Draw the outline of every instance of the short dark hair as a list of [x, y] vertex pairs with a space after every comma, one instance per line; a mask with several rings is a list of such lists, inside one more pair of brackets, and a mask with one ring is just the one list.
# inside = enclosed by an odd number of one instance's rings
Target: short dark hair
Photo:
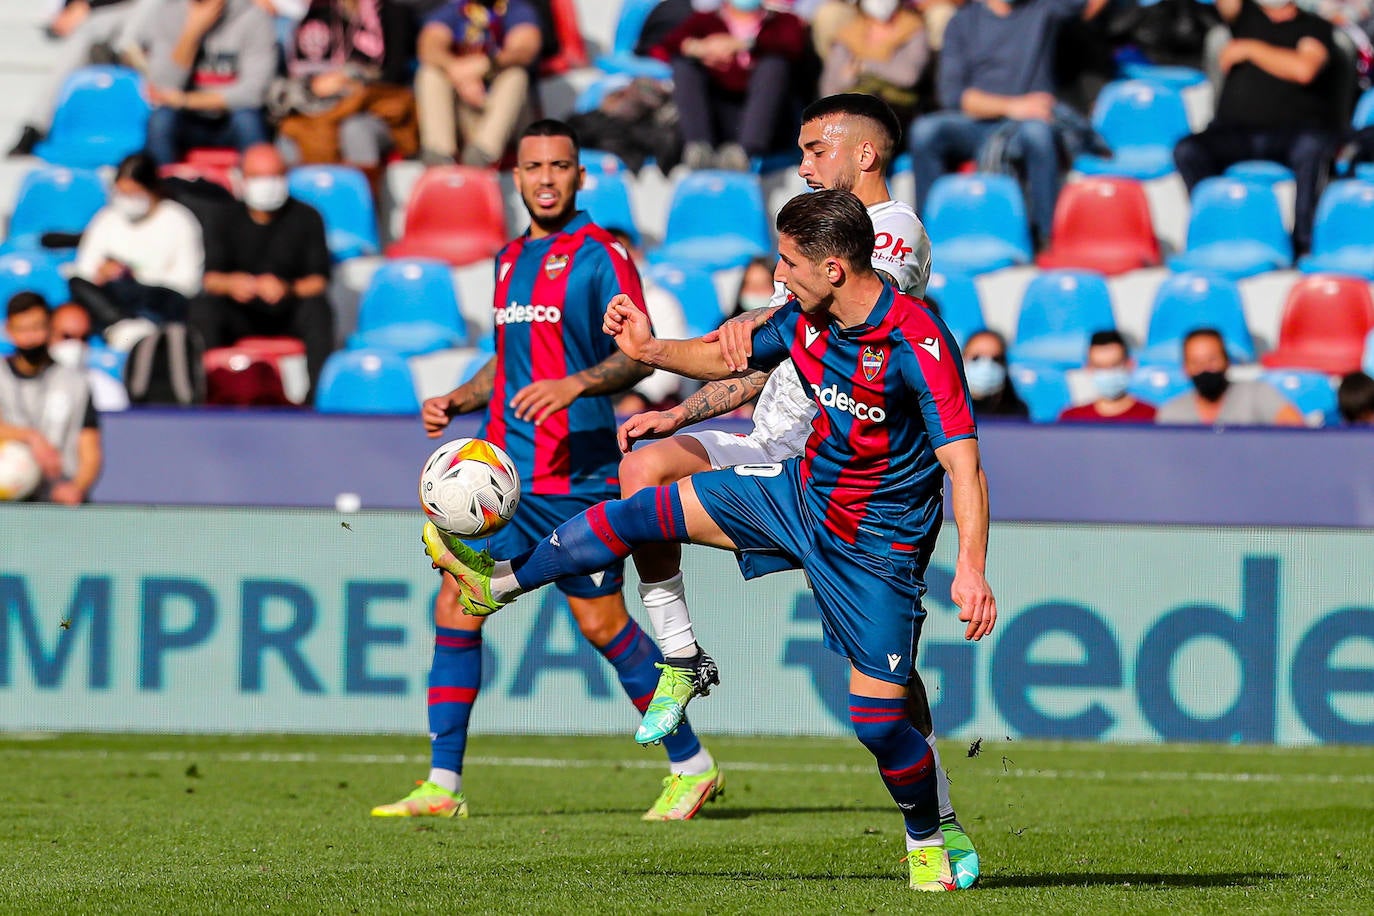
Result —
[[1374, 379], [1360, 370], [1343, 376], [1338, 389], [1338, 410], [1347, 423], [1363, 422], [1368, 417], [1374, 414]]
[[26, 290], [15, 293], [8, 301], [6, 312], [7, 319], [37, 308], [49, 313], [50, 309], [48, 302], [42, 295], [36, 292]]
[[1225, 341], [1223, 335], [1214, 327], [1206, 326], [1190, 330], [1183, 338], [1181, 345], [1181, 351], [1185, 350], [1189, 343], [1195, 339], [1206, 337], [1214, 338], [1225, 352]]
[[1095, 332], [1091, 336], [1089, 342], [1090, 347], [1111, 345], [1115, 344], [1121, 346], [1123, 350], [1129, 354], [1129, 347], [1125, 339], [1120, 332], [1114, 329], [1109, 329]]
[[886, 142], [886, 149], [879, 150], [883, 159], [888, 160], [899, 142], [902, 134], [901, 122], [890, 106], [880, 98], [864, 93], [843, 93], [825, 97], [811, 103], [802, 111], [802, 124], [834, 115], [839, 115], [869, 120], [878, 128]]
[[157, 161], [147, 152], [135, 152], [122, 159], [116, 168], [114, 180], [129, 179], [158, 196], [162, 196], [162, 181]]
[[872, 221], [864, 205], [851, 192], [839, 190], [821, 190], [794, 197], [784, 205], [777, 216], [776, 227], [779, 234], [789, 236], [797, 246], [801, 254], [814, 264], [832, 256], [845, 261], [854, 272], [861, 273], [871, 271], [874, 233]]
[[536, 121], [527, 126], [521, 133], [517, 142], [529, 137], [566, 137], [571, 141], [576, 158], [580, 158], [580, 142], [576, 133], [570, 125], [559, 119], [545, 118]]

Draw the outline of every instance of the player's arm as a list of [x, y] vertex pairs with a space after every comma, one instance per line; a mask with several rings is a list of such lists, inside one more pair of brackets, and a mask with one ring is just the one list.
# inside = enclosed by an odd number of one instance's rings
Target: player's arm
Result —
[[630, 358], [655, 369], [665, 369], [680, 375], [705, 381], [738, 377], [751, 371], [747, 368], [737, 371], [731, 369], [722, 353], [719, 344], [700, 338], [685, 340], [665, 340], [654, 337], [646, 314], [627, 296], [617, 295], [608, 305], [603, 324], [603, 330], [614, 339], [622, 352]]
[[987, 479], [981, 463], [977, 438], [956, 439], [935, 449], [935, 454], [949, 477], [951, 505], [958, 531], [958, 547], [951, 599], [959, 608], [959, 620], [967, 622], [966, 639], [978, 640], [992, 632], [997, 616], [995, 600], [985, 575], [989, 525], [989, 507]]
[[510, 401], [516, 417], [533, 422], [537, 426], [552, 413], [566, 408], [578, 398], [615, 394], [629, 389], [652, 373], [648, 366], [634, 361], [621, 352], [615, 352], [594, 366], [564, 378], [539, 380], [521, 389]]
[[763, 371], [756, 371], [740, 377], [709, 382], [678, 405], [668, 410], [643, 412], [628, 419], [618, 430], [618, 440], [622, 452], [628, 452], [638, 440], [668, 437], [686, 426], [728, 413], [757, 397], [771, 373]]
[[487, 362], [470, 380], [447, 394], [426, 400], [422, 406], [421, 417], [427, 437], [437, 438], [453, 416], [484, 409], [489, 403], [493, 393], [497, 366], [496, 356], [492, 356]]

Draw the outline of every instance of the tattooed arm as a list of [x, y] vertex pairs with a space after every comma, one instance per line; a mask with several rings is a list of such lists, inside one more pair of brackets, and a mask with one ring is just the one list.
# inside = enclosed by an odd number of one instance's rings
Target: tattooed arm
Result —
[[631, 359], [621, 352], [615, 352], [593, 367], [563, 378], [537, 380], [516, 393], [509, 403], [516, 417], [538, 425], [551, 414], [567, 407], [578, 398], [613, 394], [629, 389], [652, 372], [651, 368]]
[[740, 377], [710, 381], [680, 404], [666, 411], [649, 411], [634, 416], [621, 425], [617, 434], [621, 452], [629, 452], [639, 440], [668, 437], [686, 426], [728, 413], [757, 397], [769, 377], [770, 372], [756, 371]]
[[472, 379], [445, 395], [426, 400], [422, 406], [421, 417], [428, 437], [434, 438], [439, 436], [452, 417], [482, 409], [487, 406], [493, 393], [496, 370], [496, 359], [493, 355]]

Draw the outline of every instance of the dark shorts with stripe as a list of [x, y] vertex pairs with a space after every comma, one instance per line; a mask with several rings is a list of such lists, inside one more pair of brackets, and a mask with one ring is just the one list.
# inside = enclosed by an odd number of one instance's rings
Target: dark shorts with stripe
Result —
[[[533, 548], [539, 541], [549, 536], [557, 527], [607, 498], [616, 498], [609, 493], [604, 497], [588, 495], [554, 495], [524, 494], [511, 521], [484, 541], [472, 543], [477, 548], [486, 547], [494, 557], [509, 558]], [[567, 596], [586, 598], [602, 597], [620, 592], [624, 583], [624, 561], [617, 562], [596, 574], [564, 578], [553, 584]]]
[[820, 612], [826, 646], [846, 657], [862, 673], [887, 682], [906, 684], [910, 677], [924, 613], [919, 600], [923, 590], [917, 556], [876, 556], [839, 539], [809, 511], [801, 494], [800, 459], [795, 458], [781, 464], [747, 465], [692, 475], [692, 485], [704, 509], [739, 550], [741, 567], [746, 579], [797, 566], [806, 572]]

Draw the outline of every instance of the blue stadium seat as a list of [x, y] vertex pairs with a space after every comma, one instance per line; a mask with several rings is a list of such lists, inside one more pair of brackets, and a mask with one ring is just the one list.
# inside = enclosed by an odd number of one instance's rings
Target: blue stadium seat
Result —
[[1367, 181], [1374, 182], [1374, 163], [1360, 163], [1355, 166], [1354, 175], [1357, 179]]
[[[103, 338], [93, 337], [86, 354], [86, 368], [99, 370], [121, 384], [124, 380], [123, 372], [128, 356], [128, 352], [112, 350], [103, 345]], [[99, 345], [96, 341], [102, 341]]]
[[659, 264], [651, 267], [648, 272], [649, 279], [675, 297], [681, 306], [689, 336], [700, 336], [718, 327], [725, 316], [720, 304], [718, 294], [710, 273], [701, 270], [687, 269], [670, 264]]
[[36, 146], [35, 154], [49, 163], [80, 168], [95, 168], [116, 164], [126, 156], [145, 147], [150, 107], [144, 96], [141, 79], [135, 70], [116, 66], [90, 66], [75, 71], [65, 81], [60, 91], [50, 130], [46, 139]]
[[573, 113], [585, 113], [597, 110], [606, 96], [610, 93], [629, 85], [633, 79], [631, 75], [620, 73], [614, 73], [594, 80], [576, 96], [573, 106]]
[[362, 350], [346, 350], [333, 353], [323, 366], [316, 393], [316, 409], [323, 413], [387, 414], [418, 414], [419, 406], [408, 364], [402, 355], [386, 351]]
[[1374, 182], [1358, 180], [1342, 180], [1329, 185], [1320, 200], [1314, 221], [1312, 252], [1299, 260], [1299, 269], [1305, 273], [1331, 273], [1351, 275], [1374, 281]]
[[1181, 361], [1182, 340], [1190, 331], [1205, 327], [1213, 328], [1221, 333], [1231, 360], [1238, 363], [1255, 362], [1256, 354], [1247, 324], [1239, 291], [1233, 282], [1221, 276], [1204, 273], [1189, 272], [1171, 276], [1158, 288], [1153, 305], [1146, 345], [1137, 355], [1137, 362], [1142, 365], [1177, 366]]
[[1041, 273], [1027, 287], [1020, 310], [1015, 343], [1010, 354], [1011, 360], [1018, 363], [1047, 365], [1067, 369], [1081, 366], [1085, 358], [1089, 339], [1094, 332], [1115, 328], [1109, 289], [1101, 275], [1082, 271], [1060, 270]]
[[1011, 363], [1009, 375], [1017, 393], [1028, 406], [1031, 420], [1035, 422], [1054, 422], [1062, 411], [1070, 405], [1070, 394], [1064, 372], [1059, 369], [1039, 364], [1023, 364]]
[[1228, 177], [1260, 185], [1270, 187], [1279, 182], [1294, 180], [1294, 174], [1288, 167], [1276, 162], [1260, 160], [1248, 160], [1231, 165], [1224, 173]]
[[1153, 64], [1145, 61], [1129, 61], [1122, 63], [1120, 70], [1123, 76], [1131, 80], [1142, 80], [1157, 83], [1179, 92], [1207, 81], [1207, 76], [1203, 71], [1190, 67]]
[[[78, 234], [84, 231], [91, 218], [106, 204], [106, 189], [96, 172], [56, 166], [42, 166], [25, 174], [19, 190], [6, 241], [0, 248], [0, 252], [25, 250], [42, 251], [41, 236], [49, 232]], [[69, 249], [68, 255], [74, 258], [74, 249]]]
[[1334, 426], [1340, 424], [1336, 389], [1331, 378], [1324, 373], [1299, 370], [1272, 370], [1263, 374], [1262, 379], [1277, 388], [1301, 412], [1308, 426]]
[[653, 263], [669, 263], [712, 271], [744, 266], [751, 259], [765, 255], [773, 249], [760, 182], [756, 175], [722, 171], [704, 170], [689, 175], [678, 186], [673, 196], [663, 245], [649, 256]]
[[934, 301], [941, 317], [962, 347], [972, 334], [986, 327], [978, 291], [972, 278], [962, 274], [932, 272], [927, 287], [927, 298]]
[[655, 59], [636, 56], [634, 51], [644, 24], [652, 10], [658, 5], [659, 0], [622, 0], [611, 54], [599, 58], [594, 62], [598, 68], [607, 73], [650, 77], [658, 79], [671, 79], [672, 73], [668, 65]]
[[466, 330], [450, 268], [444, 262], [418, 259], [387, 261], [374, 274], [359, 304], [357, 331], [362, 334], [387, 325], [427, 322], [452, 332], [455, 347], [466, 342]]
[[380, 252], [376, 213], [371, 190], [365, 175], [355, 168], [335, 165], [312, 165], [293, 169], [289, 180], [291, 195], [319, 210], [325, 224], [328, 246], [336, 262]]
[[452, 329], [430, 321], [409, 321], [388, 324], [357, 332], [350, 336], [346, 347], [351, 350], [374, 350], [391, 352], [407, 357], [422, 355], [442, 350], [464, 346], [464, 337], [455, 333]]
[[1192, 389], [1192, 383], [1178, 365], [1141, 365], [1133, 371], [1128, 390], [1135, 397], [1157, 407], [1176, 396]]
[[1352, 125], [1356, 130], [1374, 126], [1374, 89], [1369, 89], [1362, 94], [1355, 108], [1352, 119]]
[[1022, 192], [1016, 181], [1008, 175], [976, 174], [946, 174], [935, 181], [924, 207], [923, 220], [932, 241], [934, 261], [942, 271], [974, 275], [1030, 261], [1032, 256], [1030, 235]]
[[629, 173], [628, 167], [622, 159], [614, 153], [595, 149], [581, 149], [580, 156], [580, 162], [589, 174], [616, 173], [624, 175]]
[[22, 291], [33, 291], [43, 296], [52, 307], [69, 300], [68, 283], [59, 272], [57, 258], [40, 252], [20, 251], [0, 255], [0, 307], [15, 294]]
[[1140, 80], [1128, 80], [1109, 84], [1099, 95], [1094, 105], [1093, 126], [1113, 152], [1110, 158], [1087, 155], [1076, 157], [1073, 168], [1086, 175], [1105, 175], [1147, 180], [1162, 177], [1175, 171], [1173, 149], [1178, 140], [1191, 133], [1184, 103], [1176, 90], [1160, 83]]
[[628, 183], [624, 171], [594, 171], [588, 168], [583, 185], [577, 195], [577, 207], [586, 210], [594, 222], [607, 229], [620, 229], [627, 232], [636, 246], [642, 245], [642, 237], [635, 224]]
[[1272, 189], [1225, 177], [1204, 179], [1194, 188], [1186, 251], [1169, 259], [1168, 266], [1175, 271], [1201, 270], [1214, 272], [1235, 280], [1290, 266], [1292, 259], [1291, 239], [1283, 224], [1278, 201]]

